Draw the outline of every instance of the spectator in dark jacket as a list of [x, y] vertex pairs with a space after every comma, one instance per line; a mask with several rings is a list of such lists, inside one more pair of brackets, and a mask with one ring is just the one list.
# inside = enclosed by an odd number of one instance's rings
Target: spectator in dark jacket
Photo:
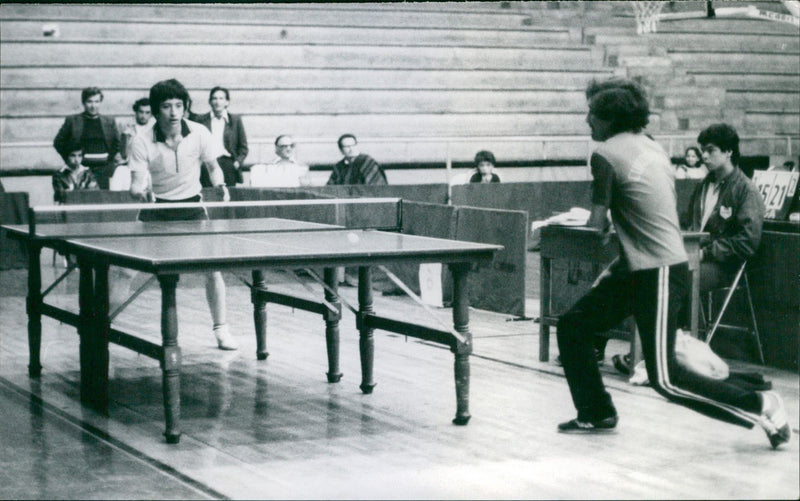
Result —
[[[701, 183], [695, 188], [686, 211], [680, 219], [684, 230], [709, 232], [709, 239], [701, 247], [700, 279], [699, 288], [701, 296], [711, 290], [729, 285], [742, 263], [754, 255], [760, 243], [765, 207], [761, 196], [756, 187], [737, 166], [739, 157], [739, 137], [734, 128], [726, 124], [714, 124], [702, 131], [697, 138], [702, 150], [702, 159], [709, 172]], [[679, 326], [688, 331], [690, 327], [690, 296], [686, 296], [678, 315]], [[614, 356], [615, 368], [626, 374], [630, 373], [630, 354], [623, 357]]]
[[387, 184], [386, 176], [378, 163], [373, 158], [368, 155], [359, 153], [356, 136], [350, 134], [343, 134], [338, 140], [338, 146], [344, 158], [335, 165], [327, 184], [330, 185], [349, 185], [362, 184], [366, 185], [375, 184]]
[[703, 160], [710, 172], [695, 189], [681, 224], [688, 230], [709, 232], [710, 239], [701, 249], [701, 272], [700, 289], [702, 293], [711, 289], [728, 285], [741, 264], [754, 255], [760, 244], [765, 207], [761, 196], [755, 186], [737, 166], [739, 157], [739, 137], [734, 128], [726, 124], [714, 124], [702, 131], [697, 139], [703, 150]]
[[[242, 181], [241, 168], [249, 151], [245, 130], [240, 116], [229, 113], [228, 108], [230, 101], [230, 94], [227, 88], [216, 86], [209, 93], [209, 104], [212, 111], [197, 117], [197, 121], [205, 126], [211, 131], [216, 146], [219, 152], [218, 162], [223, 172], [226, 186], [234, 186]], [[201, 184], [207, 187], [212, 186], [206, 169], [201, 169]]]
[[98, 87], [89, 87], [82, 90], [81, 96], [84, 112], [74, 115], [68, 116], [55, 137], [53, 145], [66, 164], [72, 145], [76, 143], [80, 144], [83, 152], [83, 164], [90, 168], [96, 179], [100, 188], [109, 189], [109, 180], [121, 158], [119, 154], [119, 135], [114, 119], [100, 114], [100, 107], [103, 100], [103, 93]]

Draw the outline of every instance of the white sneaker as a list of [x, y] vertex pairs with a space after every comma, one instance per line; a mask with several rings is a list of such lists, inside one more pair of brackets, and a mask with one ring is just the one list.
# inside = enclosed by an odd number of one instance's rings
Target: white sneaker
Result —
[[218, 344], [219, 349], [232, 351], [239, 349], [239, 344], [233, 337], [230, 333], [228, 329], [226, 324], [225, 324], [215, 327], [213, 331]]
[[791, 429], [788, 423], [784, 402], [778, 393], [771, 391], [759, 392], [762, 398], [763, 406], [760, 424], [765, 431], [771, 444], [774, 449], [781, 445], [789, 442], [791, 435]]

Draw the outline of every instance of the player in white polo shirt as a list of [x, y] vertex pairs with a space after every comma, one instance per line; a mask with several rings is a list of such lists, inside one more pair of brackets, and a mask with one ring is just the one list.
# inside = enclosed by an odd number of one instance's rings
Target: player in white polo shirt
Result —
[[[222, 190], [224, 200], [229, 199], [222, 172], [217, 162], [218, 153], [214, 148], [211, 133], [202, 125], [183, 119], [189, 96], [187, 90], [179, 81], [172, 79], [159, 82], [151, 88], [149, 99], [156, 121], [135, 137], [131, 146], [129, 165], [132, 175], [130, 193], [135, 197], [144, 201], [154, 198], [156, 203], [198, 202], [202, 199], [201, 192], [200, 173], [203, 163], [207, 165], [212, 184]], [[233, 350], [238, 349], [238, 343], [231, 335], [226, 324], [226, 291], [221, 271], [206, 273], [206, 295], [211, 311], [213, 323], [213, 331], [220, 349]], [[179, 220], [208, 218], [204, 208], [193, 208], [176, 211], [143, 211], [140, 220]]]

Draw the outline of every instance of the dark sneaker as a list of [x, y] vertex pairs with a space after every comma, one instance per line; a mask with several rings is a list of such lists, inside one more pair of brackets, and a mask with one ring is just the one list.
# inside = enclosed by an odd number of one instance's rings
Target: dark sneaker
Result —
[[591, 434], [612, 433], [614, 430], [618, 422], [618, 416], [615, 415], [595, 422], [582, 422], [577, 419], [574, 419], [567, 422], [561, 423], [558, 426], [558, 433], [577, 434]]
[[[604, 362], [604, 351], [599, 349], [595, 348], [595, 355], [597, 362], [598, 366], [603, 366]], [[563, 366], [562, 362], [559, 354], [553, 361], [555, 365], [559, 366]]]
[[761, 425], [767, 435], [773, 449], [790, 441], [791, 431], [787, 418], [785, 407], [782, 399], [779, 394], [773, 391], [767, 391], [765, 392], [760, 392], [763, 402], [763, 410], [761, 416]]
[[631, 359], [629, 354], [621, 355], [617, 354], [612, 357], [612, 361], [615, 368], [621, 373], [625, 375], [631, 375]]

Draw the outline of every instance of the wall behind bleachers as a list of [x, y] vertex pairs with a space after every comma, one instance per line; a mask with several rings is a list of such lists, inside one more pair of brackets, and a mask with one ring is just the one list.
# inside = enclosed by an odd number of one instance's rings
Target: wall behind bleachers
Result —
[[[242, 114], [249, 138], [269, 141], [280, 133], [332, 140], [301, 145], [302, 159], [311, 164], [331, 164], [340, 157], [333, 140], [344, 131], [371, 138], [368, 152], [384, 163], [443, 161], [443, 144], [406, 144], [380, 139], [400, 136], [439, 137], [564, 135], [586, 138], [584, 87], [590, 78], [622, 75], [642, 77], [650, 93], [654, 112], [649, 129], [654, 134], [695, 133], [710, 122], [725, 120], [734, 124], [742, 135], [800, 134], [800, 41], [793, 27], [755, 20], [697, 19], [661, 23], [659, 33], [636, 37], [631, 13], [624, 2], [430, 2], [399, 4], [256, 4], [124, 5], [4, 4], [0, 6], [0, 175], [28, 169], [54, 169], [61, 163], [50, 144], [66, 114], [80, 112], [80, 88], [96, 84], [105, 92], [104, 113], [124, 120], [131, 116], [130, 105], [157, 80], [176, 77], [190, 89], [196, 112], [207, 112], [207, 90], [218, 84], [232, 89], [231, 112]], [[503, 160], [538, 160], [541, 148], [509, 142], [494, 149]], [[786, 142], [763, 140], [742, 145], [746, 154], [785, 155]], [[568, 143], [549, 151], [550, 158], [585, 158], [584, 148]], [[247, 163], [268, 161], [273, 153], [269, 144], [254, 148]], [[449, 153], [456, 160], [469, 160], [475, 149], [467, 142]], [[706, 2], [677, 2], [682, 10]], [[780, 2], [759, 2], [780, 9]]]

